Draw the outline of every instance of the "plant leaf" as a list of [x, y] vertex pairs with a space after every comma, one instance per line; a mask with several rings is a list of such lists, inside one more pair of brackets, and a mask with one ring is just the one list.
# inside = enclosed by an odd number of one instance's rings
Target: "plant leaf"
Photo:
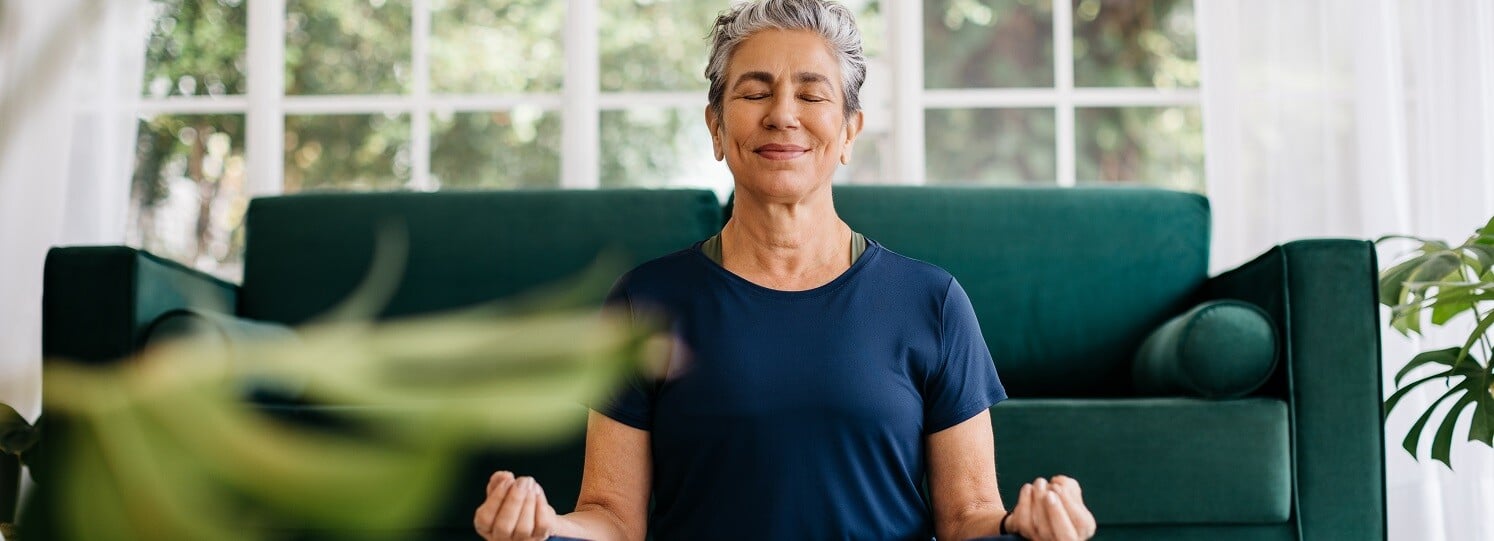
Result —
[[1474, 243], [1470, 243], [1461, 247], [1471, 253], [1473, 257], [1478, 263], [1477, 271], [1475, 273], [1476, 277], [1488, 269], [1494, 268], [1494, 246]]
[[[1494, 217], [1491, 217], [1488, 223], [1476, 232], [1479, 236], [1478, 243], [1494, 245]], [[1492, 239], [1488, 242], [1483, 242], [1484, 238]]]
[[1454, 366], [1469, 357], [1471, 350], [1475, 344], [1494, 323], [1494, 312], [1489, 312], [1480, 320], [1460, 351], [1455, 362]]
[[1456, 253], [1449, 251], [1436, 252], [1415, 270], [1411, 277], [1411, 282], [1428, 282], [1450, 280], [1450, 276], [1455, 275], [1462, 263], [1462, 259]]
[[1468, 441], [1478, 441], [1494, 448], [1494, 398], [1487, 393], [1477, 392], [1482, 390], [1483, 386], [1476, 386], [1471, 394], [1478, 396], [1469, 430]]
[[[1453, 367], [1459, 348], [1454, 347], [1440, 350], [1434, 350], [1421, 353], [1412, 358], [1396, 375], [1394, 379], [1397, 386], [1400, 386], [1402, 379], [1412, 371], [1419, 367], [1429, 363], [1443, 364], [1449, 367]], [[1444, 375], [1450, 375], [1450, 372], [1445, 372]]]
[[1421, 435], [1425, 427], [1439, 404], [1447, 399], [1464, 390], [1462, 387], [1454, 387], [1433, 402], [1418, 419], [1408, 431], [1402, 443], [1403, 448], [1416, 459]]
[[[1431, 453], [1432, 458], [1442, 462], [1451, 470], [1450, 450], [1456, 422], [1460, 416], [1462, 410], [1476, 400], [1476, 395], [1472, 393], [1467, 393], [1446, 412], [1446, 416], [1434, 437]], [[1461, 387], [1449, 390], [1448, 394], [1466, 390]]]
[[1410, 280], [1412, 273], [1424, 263], [1432, 255], [1424, 254], [1399, 263], [1384, 271], [1380, 275], [1380, 302], [1388, 306], [1396, 306], [1405, 301], [1406, 283]]
[[1447, 378], [1452, 376], [1452, 371], [1448, 370], [1440, 373], [1425, 377], [1410, 384], [1400, 388], [1387, 399], [1384, 404], [1384, 411], [1387, 416], [1391, 413], [1395, 405], [1407, 394], [1415, 388], [1425, 383], [1438, 379]]

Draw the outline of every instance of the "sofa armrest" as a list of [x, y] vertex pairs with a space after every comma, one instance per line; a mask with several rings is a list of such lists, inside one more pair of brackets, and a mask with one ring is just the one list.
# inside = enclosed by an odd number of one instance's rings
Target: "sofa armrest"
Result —
[[1376, 253], [1372, 243], [1363, 240], [1323, 239], [1297, 241], [1278, 246], [1252, 261], [1206, 281], [1203, 290], [1204, 300], [1237, 299], [1263, 307], [1278, 327], [1281, 363], [1267, 390], [1288, 397], [1293, 427], [1295, 514], [1304, 539], [1330, 538], [1381, 539], [1386, 535], [1382, 395]]
[[165, 312], [187, 308], [229, 314], [235, 313], [238, 286], [137, 249], [120, 246], [53, 247], [47, 255], [44, 274], [42, 335], [44, 359], [64, 358], [79, 362], [106, 363], [134, 354], [143, 345], [149, 325]]

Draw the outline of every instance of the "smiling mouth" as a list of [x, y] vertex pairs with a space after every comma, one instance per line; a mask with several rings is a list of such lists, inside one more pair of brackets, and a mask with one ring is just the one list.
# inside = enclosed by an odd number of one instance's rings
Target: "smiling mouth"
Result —
[[808, 148], [791, 145], [770, 144], [759, 147], [753, 151], [766, 159], [777, 161], [792, 160], [808, 153]]

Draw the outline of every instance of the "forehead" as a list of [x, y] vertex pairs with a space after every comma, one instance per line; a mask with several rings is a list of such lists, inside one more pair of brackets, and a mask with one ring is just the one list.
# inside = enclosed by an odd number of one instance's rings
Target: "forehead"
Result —
[[748, 72], [765, 72], [773, 75], [775, 79], [790, 78], [799, 73], [816, 73], [824, 76], [838, 87], [840, 82], [840, 72], [839, 65], [826, 40], [814, 32], [805, 30], [764, 30], [751, 35], [737, 46], [732, 55], [726, 69], [728, 84], [735, 84], [741, 75]]

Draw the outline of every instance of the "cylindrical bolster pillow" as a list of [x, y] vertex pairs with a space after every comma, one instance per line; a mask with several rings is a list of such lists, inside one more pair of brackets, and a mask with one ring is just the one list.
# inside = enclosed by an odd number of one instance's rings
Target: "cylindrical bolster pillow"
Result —
[[1166, 323], [1150, 335], [1136, 355], [1133, 370], [1133, 380], [1138, 392], [1151, 395], [1192, 395], [1210, 398], [1230, 398], [1246, 395], [1264, 383], [1276, 364], [1277, 338], [1274, 326], [1265, 312], [1252, 304], [1235, 301], [1212, 301], [1200, 305]]

